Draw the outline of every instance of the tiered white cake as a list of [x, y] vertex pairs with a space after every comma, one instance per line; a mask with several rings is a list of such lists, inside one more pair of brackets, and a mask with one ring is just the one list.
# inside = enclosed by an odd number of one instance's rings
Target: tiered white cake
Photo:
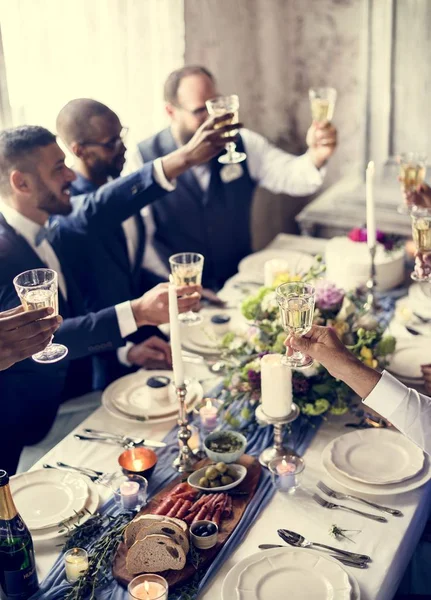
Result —
[[[327, 242], [325, 253], [326, 269], [326, 278], [347, 291], [365, 285], [370, 275], [370, 254], [366, 243], [353, 241], [346, 237], [335, 237]], [[383, 292], [391, 289], [401, 284], [404, 279], [404, 263], [405, 253], [403, 248], [387, 253], [383, 245], [377, 243], [375, 263], [376, 267], [377, 290]]]

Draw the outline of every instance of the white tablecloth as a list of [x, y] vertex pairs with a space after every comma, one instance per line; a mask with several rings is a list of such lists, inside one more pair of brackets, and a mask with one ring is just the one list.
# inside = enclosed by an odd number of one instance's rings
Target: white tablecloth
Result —
[[[252, 524], [244, 541], [228, 559], [201, 596], [201, 600], [213, 600], [221, 598], [221, 589], [224, 578], [232, 566], [245, 557], [258, 551], [258, 543], [281, 543], [276, 532], [279, 527], [297, 531], [313, 541], [337, 545], [329, 535], [329, 528], [334, 523], [343, 528], [361, 530], [355, 537], [355, 544], [348, 542], [341, 544], [344, 548], [372, 556], [373, 562], [367, 570], [351, 569], [352, 573], [359, 582], [362, 600], [389, 600], [393, 597], [427, 520], [431, 497], [431, 482], [419, 489], [396, 497], [388, 496], [374, 499], [404, 512], [403, 518], [388, 517], [388, 523], [382, 524], [342, 511], [331, 511], [320, 507], [311, 500], [310, 495], [320, 478], [330, 483], [321, 465], [322, 450], [330, 440], [346, 432], [343, 418], [333, 418], [321, 427], [304, 455], [306, 466], [302, 482], [303, 486], [292, 498], [277, 493], [256, 521]], [[120, 452], [119, 447], [75, 440], [71, 433], [32, 468], [41, 468], [43, 463], [54, 464], [57, 460], [108, 472], [118, 469], [117, 459]], [[98, 408], [78, 429], [90, 427], [161, 440], [175, 423], [152, 425], [142, 424], [130, 425], [111, 416], [102, 408]], [[58, 555], [58, 540], [36, 546], [37, 567], [40, 579], [45, 577]], [[281, 234], [270, 247], [306, 250], [308, 239]], [[209, 372], [205, 367], [186, 363], [186, 374], [201, 379], [206, 390], [211, 389], [217, 380], [208, 380]], [[324, 241], [312, 239], [309, 243], [310, 252], [319, 252], [324, 246]], [[101, 485], [102, 499], [107, 499], [106, 491]], [[352, 507], [360, 508], [355, 502]]]

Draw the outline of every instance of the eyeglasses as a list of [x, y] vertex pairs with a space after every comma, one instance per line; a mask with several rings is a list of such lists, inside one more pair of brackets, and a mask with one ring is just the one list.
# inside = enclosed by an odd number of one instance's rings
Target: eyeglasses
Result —
[[84, 146], [92, 145], [102, 147], [111, 152], [116, 150], [119, 146], [125, 142], [129, 129], [126, 127], [122, 127], [119, 135], [114, 137], [107, 142], [85, 141], [79, 143]]
[[178, 104], [174, 105], [180, 109], [196, 117], [199, 117], [203, 115], [203, 114], [207, 115], [208, 113], [206, 106], [199, 107], [193, 110], [187, 109], [184, 107]]

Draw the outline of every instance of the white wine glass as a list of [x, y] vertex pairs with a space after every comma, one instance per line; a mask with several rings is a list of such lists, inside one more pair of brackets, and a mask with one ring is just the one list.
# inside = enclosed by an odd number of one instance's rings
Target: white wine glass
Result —
[[[228, 125], [238, 123], [239, 119], [238, 113], [239, 109], [239, 99], [237, 95], [230, 95], [228, 96], [219, 96], [206, 102], [206, 106], [209, 114], [218, 117], [228, 113], [233, 113], [233, 117], [230, 117], [214, 126], [216, 130]], [[227, 152], [218, 158], [218, 161], [223, 164], [233, 164], [241, 162], [246, 159], [246, 153], [237, 151], [235, 142], [230, 142], [225, 145]], [[238, 133], [238, 129], [234, 129], [223, 135], [223, 137], [230, 137], [235, 135]]]
[[[279, 307], [282, 324], [284, 330], [291, 335], [298, 337], [302, 336], [310, 330], [313, 322], [314, 307], [315, 301], [315, 288], [310, 284], [299, 282], [281, 284], [276, 290], [276, 296]], [[287, 366], [294, 369], [303, 369], [308, 367], [314, 362], [311, 357], [296, 351], [290, 356], [284, 355], [281, 362]]]
[[[54, 315], [58, 315], [58, 276], [56, 272], [50, 269], [43, 268], [26, 271], [16, 276], [13, 281], [18, 296], [25, 311], [50, 307], [54, 309]], [[54, 363], [64, 358], [68, 353], [68, 348], [62, 344], [52, 343], [52, 339], [44, 350], [32, 356], [34, 361], [40, 363]]]
[[[415, 207], [412, 208], [410, 215], [412, 223], [412, 232], [417, 254], [422, 255], [431, 254], [431, 209], [422, 207]], [[421, 261], [417, 258], [414, 272], [411, 274], [411, 278], [415, 281], [422, 282], [431, 281], [431, 272], [421, 266]]]
[[[404, 192], [409, 193], [416, 191], [417, 187], [423, 183], [426, 173], [426, 164], [427, 156], [424, 154], [412, 152], [408, 152], [399, 155], [398, 160], [400, 168], [399, 171], [399, 178]], [[411, 209], [404, 202], [397, 206], [397, 212], [400, 214], [409, 214]]]
[[334, 112], [337, 95], [336, 89], [331, 87], [317, 87], [309, 89], [309, 96], [312, 118], [313, 121], [320, 123], [332, 121]]
[[[176, 286], [201, 285], [204, 262], [204, 258], [202, 254], [191, 252], [173, 254], [169, 259], [173, 281]], [[189, 326], [197, 325], [203, 322], [202, 316], [192, 311], [188, 311], [179, 315], [180, 322]]]

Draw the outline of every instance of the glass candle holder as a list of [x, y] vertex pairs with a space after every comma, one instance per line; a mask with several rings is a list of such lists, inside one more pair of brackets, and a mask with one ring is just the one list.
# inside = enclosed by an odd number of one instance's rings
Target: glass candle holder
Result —
[[72, 548], [66, 552], [64, 556], [65, 566], [66, 578], [69, 583], [73, 583], [77, 581], [88, 569], [88, 554], [86, 550], [81, 548]]
[[114, 497], [116, 503], [121, 507], [123, 511], [138, 511], [147, 503], [147, 496], [148, 480], [139, 475], [127, 474], [128, 475], [119, 474], [113, 478], [110, 484]]
[[167, 600], [168, 596], [168, 582], [162, 577], [155, 574], [143, 574], [134, 578], [128, 585], [128, 600]]
[[304, 460], [299, 457], [290, 455], [273, 458], [268, 466], [272, 476], [273, 484], [278, 491], [289, 494], [294, 494], [300, 483], [300, 479], [305, 466]]

